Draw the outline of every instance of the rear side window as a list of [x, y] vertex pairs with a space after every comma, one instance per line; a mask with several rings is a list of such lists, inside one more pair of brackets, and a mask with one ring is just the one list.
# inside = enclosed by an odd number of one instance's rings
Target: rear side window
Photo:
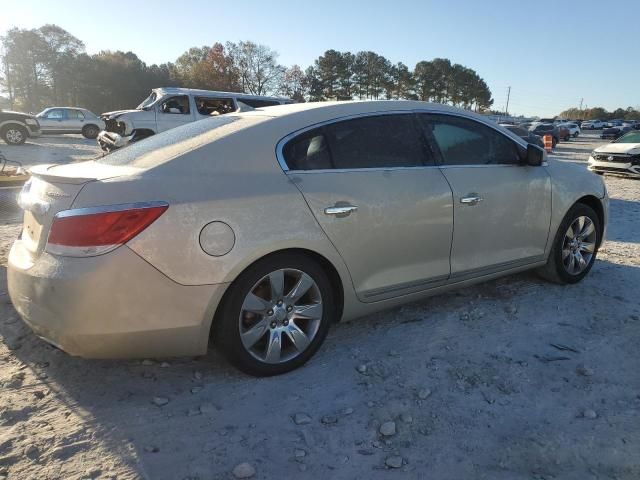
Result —
[[78, 120], [84, 120], [85, 116], [84, 116], [83, 112], [82, 112], [78, 110], [67, 110], [67, 114], [69, 119]]
[[195, 97], [194, 99], [199, 115], [214, 116], [229, 113], [235, 111], [236, 108], [232, 99], [230, 98]]
[[421, 120], [428, 136], [430, 136], [436, 144], [441, 154], [443, 165], [476, 165], [499, 164], [516, 164], [520, 162], [520, 158], [517, 145], [503, 134], [479, 122], [463, 118], [445, 115], [421, 115]]
[[303, 133], [289, 141], [284, 147], [282, 153], [289, 170], [344, 169], [390, 168], [399, 167], [413, 167], [435, 164], [432, 158], [426, 156], [427, 152], [426, 145], [413, 114], [396, 114], [364, 117], [332, 123]]
[[332, 163], [325, 136], [322, 128], [317, 128], [306, 132], [296, 137], [285, 145], [283, 149], [283, 155], [287, 165], [292, 170], [307, 170], [328, 169], [332, 168]]

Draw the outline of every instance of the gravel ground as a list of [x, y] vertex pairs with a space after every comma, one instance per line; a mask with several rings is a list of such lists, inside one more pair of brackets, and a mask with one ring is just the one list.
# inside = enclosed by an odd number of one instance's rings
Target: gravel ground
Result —
[[[233, 370], [213, 351], [204, 357], [146, 361], [89, 361], [71, 357], [38, 340], [19, 320], [6, 295], [6, 268], [0, 270], [0, 385], [0, 478], [23, 479], [158, 479], [293, 478], [372, 479], [403, 478], [462, 479], [640, 479], [640, 357], [640, 309], [637, 286], [640, 280], [640, 181], [606, 177], [612, 203], [608, 238], [590, 275], [579, 285], [563, 287], [546, 283], [532, 274], [516, 275], [415, 303], [333, 328], [323, 348], [305, 368], [277, 378], [253, 379]], [[20, 157], [61, 160], [94, 155], [95, 148], [83, 140], [61, 137], [35, 141], [18, 152]], [[589, 151], [601, 142], [595, 136], [560, 144], [555, 156], [565, 161], [585, 162]], [[0, 255], [4, 256], [20, 227], [11, 224], [0, 226]]]

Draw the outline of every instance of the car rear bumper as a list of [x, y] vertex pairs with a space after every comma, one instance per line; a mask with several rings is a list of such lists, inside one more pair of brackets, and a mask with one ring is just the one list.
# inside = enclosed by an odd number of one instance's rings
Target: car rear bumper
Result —
[[106, 255], [84, 258], [61, 257], [43, 253], [35, 260], [18, 239], [13, 246], [9, 255], [8, 278], [9, 295], [18, 313], [37, 335], [70, 354], [90, 358], [129, 358], [198, 355], [206, 353], [211, 319], [227, 285], [186, 286], [175, 283], [146, 262], [125, 245]]

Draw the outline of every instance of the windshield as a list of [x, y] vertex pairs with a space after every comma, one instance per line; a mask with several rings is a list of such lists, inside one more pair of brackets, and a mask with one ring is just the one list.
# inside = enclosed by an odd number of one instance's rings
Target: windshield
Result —
[[139, 105], [136, 108], [140, 110], [145, 108], [149, 106], [155, 102], [157, 98], [157, 93], [152, 91], [150, 95]]
[[629, 132], [613, 142], [614, 143], [640, 143], [640, 132]]

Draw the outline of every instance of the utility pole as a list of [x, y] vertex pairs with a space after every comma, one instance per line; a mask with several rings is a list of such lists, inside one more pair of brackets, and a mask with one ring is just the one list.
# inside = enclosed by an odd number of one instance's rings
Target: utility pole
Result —
[[579, 110], [582, 111], [583, 100], [585, 99], [581, 98], [580, 102], [580, 106]]
[[509, 86], [508, 89], [506, 105], [505, 110], [505, 114], [508, 118], [508, 109], [510, 97], [510, 94], [511, 86]]

